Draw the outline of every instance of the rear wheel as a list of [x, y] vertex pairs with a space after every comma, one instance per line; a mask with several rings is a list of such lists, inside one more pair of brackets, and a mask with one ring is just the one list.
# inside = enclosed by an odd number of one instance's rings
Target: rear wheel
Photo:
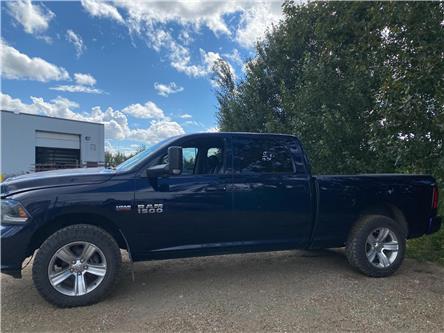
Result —
[[37, 253], [33, 266], [33, 280], [38, 291], [47, 301], [61, 307], [69, 307], [93, 304], [105, 296], [111, 289], [117, 278], [121, 260], [119, 248], [114, 239], [105, 231], [97, 227], [89, 225], [73, 225], [60, 230], [48, 238], [42, 245]]
[[358, 222], [352, 230], [349, 236], [346, 247], [346, 254], [350, 264], [368, 276], [377, 277], [384, 277], [393, 274], [400, 266], [404, 258], [406, 237], [405, 233], [402, 227], [393, 220], [385, 216], [373, 215], [365, 218]]

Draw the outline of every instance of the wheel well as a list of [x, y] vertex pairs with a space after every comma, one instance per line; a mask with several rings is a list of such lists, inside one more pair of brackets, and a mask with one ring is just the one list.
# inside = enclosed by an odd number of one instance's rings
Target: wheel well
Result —
[[127, 243], [123, 236], [115, 224], [110, 220], [102, 216], [94, 214], [82, 214], [68, 214], [59, 216], [44, 225], [35, 232], [28, 247], [28, 255], [31, 255], [35, 250], [39, 248], [44, 241], [51, 235], [62, 228], [72, 225], [79, 224], [90, 224], [101, 228], [108, 232], [115, 240], [121, 249], [127, 249]]
[[402, 211], [397, 207], [391, 204], [383, 204], [385, 205], [375, 206], [369, 207], [362, 211], [360, 215], [361, 218], [370, 215], [383, 215], [389, 217], [398, 223], [402, 226], [407, 236], [409, 233], [409, 226], [407, 221]]

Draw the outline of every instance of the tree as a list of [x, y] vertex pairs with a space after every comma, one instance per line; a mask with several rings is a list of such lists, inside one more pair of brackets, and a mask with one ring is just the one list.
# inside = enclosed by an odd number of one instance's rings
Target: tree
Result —
[[402, 171], [433, 173], [444, 180], [444, 154], [443, 149], [444, 127], [444, 36], [442, 20], [444, 13], [444, 3], [382, 2], [317, 2], [302, 4], [286, 1], [283, 6], [284, 18], [281, 24], [272, 28], [262, 42], [258, 43], [255, 57], [246, 64], [247, 71], [244, 79], [236, 82], [221, 62], [215, 66], [215, 76], [220, 88], [217, 92], [219, 128], [226, 131], [278, 132], [294, 134], [300, 137], [317, 173], [389, 172]]
[[105, 166], [110, 167], [114, 167], [122, 163], [128, 159], [141, 152], [145, 150], [146, 146], [142, 143], [141, 145], [137, 147], [135, 152], [134, 153], [126, 154], [120, 151], [118, 151], [114, 153], [109, 151], [105, 151]]

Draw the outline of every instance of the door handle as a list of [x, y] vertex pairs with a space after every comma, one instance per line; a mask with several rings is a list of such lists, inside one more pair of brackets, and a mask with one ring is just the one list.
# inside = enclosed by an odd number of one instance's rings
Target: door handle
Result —
[[226, 191], [226, 187], [224, 186], [207, 186], [205, 189], [206, 192], [224, 192]]
[[228, 184], [225, 188], [225, 190], [227, 190], [231, 192], [249, 192], [253, 190], [252, 185], [250, 184], [245, 184], [237, 183], [235, 184]]

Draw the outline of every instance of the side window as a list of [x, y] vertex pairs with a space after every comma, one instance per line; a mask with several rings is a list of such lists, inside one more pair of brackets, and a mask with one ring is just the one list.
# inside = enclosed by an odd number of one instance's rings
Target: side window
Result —
[[[224, 140], [221, 138], [213, 138], [209, 139], [204, 139], [194, 140], [182, 143], [183, 165], [182, 175], [198, 175], [221, 174], [225, 173], [224, 164]], [[160, 156], [151, 162], [150, 166], [159, 165], [168, 163], [168, 157], [167, 152], [166, 148], [164, 154]]]
[[223, 173], [224, 158], [223, 149], [222, 147], [212, 147], [207, 149], [207, 151], [205, 161], [205, 168], [204, 173], [209, 174], [216, 174]]
[[207, 158], [211, 156], [215, 156], [219, 159], [222, 159], [222, 149], [220, 148], [209, 148], [207, 152]]
[[234, 173], [248, 174], [261, 173], [293, 173], [294, 171], [293, 163], [291, 154], [288, 148], [276, 140], [270, 139], [262, 139], [241, 138], [233, 140], [233, 146], [234, 150], [233, 155], [233, 165]]
[[190, 175], [194, 173], [197, 158], [198, 152], [198, 148], [191, 147], [187, 147], [182, 149], [183, 157], [183, 170], [182, 174], [185, 175]]
[[290, 150], [293, 157], [295, 169], [295, 173], [301, 175], [306, 174], [306, 170], [305, 165], [303, 152], [302, 151], [300, 145], [297, 140], [293, 139], [289, 139], [287, 140], [286, 141], [286, 146], [288, 146]]

